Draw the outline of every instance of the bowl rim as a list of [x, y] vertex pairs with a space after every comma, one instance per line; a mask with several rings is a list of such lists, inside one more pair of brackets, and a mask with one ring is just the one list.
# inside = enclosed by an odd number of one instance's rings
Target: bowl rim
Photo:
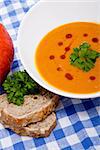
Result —
[[[30, 9], [25, 15], [23, 18], [23, 20], [21, 22], [20, 26], [18, 30], [17, 43], [17, 45], [19, 57], [24, 67], [24, 68], [33, 80], [35, 80], [39, 85], [48, 90], [52, 92], [61, 96], [72, 98], [82, 99], [95, 98], [100, 96], [100, 92], [99, 91], [97, 92], [87, 94], [83, 94], [77, 93], [66, 92], [57, 88], [53, 86], [48, 83], [49, 84], [43, 84], [38, 78], [34, 77], [34, 76], [30, 70], [26, 67], [24, 59], [22, 57], [21, 51], [19, 50], [20, 48], [20, 44], [19, 44], [21, 32], [23, 25], [27, 17], [31, 15], [29, 14], [33, 11], [34, 7], [38, 6], [38, 4], [39, 4], [44, 1], [39, 1], [34, 5], [30, 8]], [[40, 74], [41, 79], [45, 81], [45, 83], [47, 83], [42, 77]]]

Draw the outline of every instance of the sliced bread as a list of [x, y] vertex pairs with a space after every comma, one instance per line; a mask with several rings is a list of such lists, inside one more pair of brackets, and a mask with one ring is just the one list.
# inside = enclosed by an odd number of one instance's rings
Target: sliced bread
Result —
[[59, 96], [52, 94], [48, 92], [44, 95], [28, 95], [24, 97], [24, 104], [20, 106], [17, 106], [11, 103], [12, 104], [8, 104], [7, 99], [7, 98], [6, 94], [0, 95], [0, 106], [2, 101], [6, 102], [5, 103], [2, 107], [1, 105], [1, 120], [6, 124], [9, 126], [13, 126], [15, 128], [19, 128], [25, 126], [29, 125], [28, 124], [37, 122], [42, 120], [46, 118], [50, 113], [54, 111], [56, 106], [57, 106], [59, 98]]
[[46, 117], [48, 118], [46, 118], [42, 121], [35, 123], [30, 124], [25, 127], [19, 128], [14, 127], [7, 125], [6, 126], [4, 122], [4, 124], [5, 128], [9, 128], [11, 129], [18, 134], [25, 136], [36, 137], [45, 137], [49, 136], [49, 135], [56, 125], [56, 117], [55, 113], [51, 113], [51, 114]]
[[0, 95], [0, 116], [1, 118], [1, 113], [2, 109], [6, 108], [8, 104], [7, 98], [6, 94], [2, 94], [4, 95]]

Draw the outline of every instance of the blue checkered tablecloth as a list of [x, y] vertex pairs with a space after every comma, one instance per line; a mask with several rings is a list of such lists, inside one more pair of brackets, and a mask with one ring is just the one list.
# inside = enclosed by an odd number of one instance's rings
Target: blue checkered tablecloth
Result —
[[[61, 97], [60, 103], [56, 111], [57, 121], [57, 125], [49, 137], [45, 138], [41, 138], [37, 139], [33, 138], [20, 136], [16, 134], [9, 129], [5, 129], [0, 123], [0, 150], [100, 150], [100, 98], [91, 99], [83, 100], [72, 99], [70, 98]], [[22, 19], [27, 12], [37, 1], [38, 0], [0, 0], [0, 22], [3, 23], [12, 38], [14, 43], [15, 53], [14, 60], [11, 71], [12, 72], [20, 70], [23, 70], [23, 67], [19, 58], [16, 41], [18, 29], [20, 25], [20, 23]]]

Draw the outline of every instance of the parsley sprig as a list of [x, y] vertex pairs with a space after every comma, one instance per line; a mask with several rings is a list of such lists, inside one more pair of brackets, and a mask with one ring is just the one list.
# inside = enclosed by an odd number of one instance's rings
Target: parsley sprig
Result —
[[74, 51], [70, 56], [70, 64], [86, 72], [90, 71], [95, 65], [96, 60], [99, 56], [100, 58], [100, 53], [96, 51], [91, 49], [91, 45], [85, 42], [86, 43], [81, 44], [78, 48], [74, 48], [73, 51]]
[[24, 100], [24, 95], [31, 94], [37, 94], [39, 93], [39, 89], [37, 84], [36, 84], [34, 80], [32, 80], [30, 76], [24, 71], [21, 72], [20, 70], [19, 72], [15, 72], [15, 73], [7, 77], [7, 78], [3, 84], [4, 89], [7, 94], [7, 96], [9, 103], [13, 103], [19, 106], [19, 105], [23, 104]]

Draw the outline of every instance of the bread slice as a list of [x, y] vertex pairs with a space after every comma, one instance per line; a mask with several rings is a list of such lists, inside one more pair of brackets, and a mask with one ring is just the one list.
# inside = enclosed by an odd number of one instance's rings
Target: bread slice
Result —
[[6, 108], [8, 104], [7, 98], [6, 94], [2, 94], [4, 95], [0, 95], [0, 116], [1, 118], [1, 113], [2, 109]]
[[25, 136], [36, 137], [34, 138], [42, 137], [46, 137], [50, 135], [51, 131], [55, 128], [56, 124], [56, 116], [54, 112], [52, 113], [51, 114], [46, 117], [48, 118], [46, 118], [42, 121], [41, 122], [33, 123], [29, 125], [25, 126], [27, 127], [18, 128], [7, 125], [4, 124], [5, 128], [9, 128], [11, 129], [18, 134]]
[[[57, 106], [58, 102], [59, 96], [56, 95], [48, 92], [49, 93], [47, 93], [43, 95], [28, 95], [24, 97], [24, 104], [20, 106], [17, 106], [11, 103], [12, 104], [8, 104], [8, 102], [4, 102], [7, 103], [7, 106], [2, 106], [5, 108], [1, 110], [1, 120], [6, 124], [9, 126], [13, 126], [13, 128], [19, 128], [25, 126], [29, 125], [28, 124], [37, 122], [42, 120], [46, 118], [50, 113], [54, 111], [56, 106]], [[4, 94], [0, 96], [0, 104], [3, 101], [7, 101], [7, 98], [5, 94]]]

